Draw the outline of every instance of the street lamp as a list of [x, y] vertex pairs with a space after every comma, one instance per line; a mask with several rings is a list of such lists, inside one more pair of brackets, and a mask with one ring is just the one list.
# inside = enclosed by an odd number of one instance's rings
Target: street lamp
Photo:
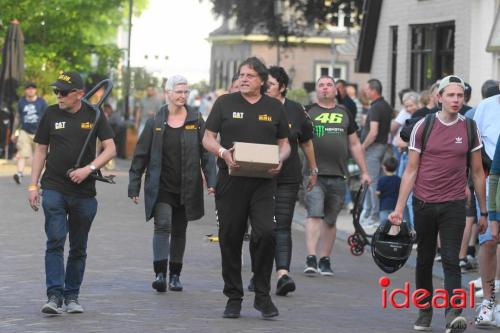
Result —
[[125, 99], [124, 104], [125, 108], [124, 117], [126, 121], [129, 119], [130, 113], [130, 96], [131, 74], [130, 64], [131, 50], [131, 40], [132, 22], [133, 0], [129, 0], [129, 6], [128, 29], [128, 35], [127, 58], [127, 69], [125, 87]]

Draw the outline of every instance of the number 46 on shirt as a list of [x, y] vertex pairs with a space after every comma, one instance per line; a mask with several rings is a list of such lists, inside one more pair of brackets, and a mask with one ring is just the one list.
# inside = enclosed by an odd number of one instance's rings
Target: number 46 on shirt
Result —
[[338, 124], [342, 123], [343, 115], [344, 114], [338, 113], [321, 113], [321, 114], [317, 116], [314, 120], [323, 124], [327, 123], [334, 124]]

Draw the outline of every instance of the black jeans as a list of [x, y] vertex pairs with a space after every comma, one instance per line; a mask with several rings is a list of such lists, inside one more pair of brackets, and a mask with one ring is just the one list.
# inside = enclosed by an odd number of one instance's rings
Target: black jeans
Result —
[[275, 248], [274, 196], [276, 185], [275, 179], [264, 179], [228, 176], [227, 170], [220, 170], [218, 176], [215, 195], [215, 199], [219, 229], [219, 237], [222, 261], [222, 273], [224, 281], [224, 294], [231, 299], [239, 299], [243, 297], [243, 290], [241, 272], [241, 254], [244, 235], [247, 228], [247, 222], [249, 218], [252, 229], [250, 243], [250, 250], [252, 254], [252, 263], [256, 298], [267, 298], [269, 295]]
[[297, 195], [299, 188], [299, 183], [282, 183], [277, 185], [277, 188], [275, 196], [275, 216], [277, 224], [276, 235], [276, 251], [275, 258], [277, 271], [281, 269], [289, 271], [290, 270], [290, 266], [292, 251], [291, 227]]
[[[444, 274], [444, 280], [445, 288], [450, 296], [454, 295], [452, 290], [461, 288], [461, 271], [459, 265], [459, 253], [465, 225], [465, 200], [459, 200], [440, 203], [426, 203], [415, 197], [413, 199], [414, 221], [417, 239], [416, 289], [426, 289], [432, 295], [433, 292], [432, 271], [436, 250], [437, 240], [438, 233], [440, 238], [442, 263]], [[431, 302], [431, 297], [430, 297], [422, 302]]]

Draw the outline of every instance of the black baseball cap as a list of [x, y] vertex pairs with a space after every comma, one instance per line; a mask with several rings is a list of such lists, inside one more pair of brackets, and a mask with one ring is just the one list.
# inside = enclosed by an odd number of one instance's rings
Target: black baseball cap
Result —
[[34, 82], [27, 82], [25, 85], [25, 89], [31, 88], [35, 88], [36, 90], [37, 86]]
[[61, 90], [66, 90], [68, 91], [74, 89], [83, 90], [84, 88], [84, 83], [82, 78], [79, 73], [75, 72], [67, 72], [61, 71], [57, 79], [54, 83], [50, 85], [54, 87]]

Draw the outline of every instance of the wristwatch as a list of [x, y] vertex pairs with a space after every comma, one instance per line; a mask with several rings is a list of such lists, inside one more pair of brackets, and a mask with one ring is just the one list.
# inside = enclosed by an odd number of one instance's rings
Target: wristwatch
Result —
[[318, 168], [314, 168], [310, 169], [310, 171], [311, 174], [316, 174], [317, 175], [319, 171]]
[[488, 213], [486, 212], [480, 212], [480, 216], [484, 217], [488, 217]]
[[88, 165], [92, 172], [96, 171], [97, 169], [97, 168], [94, 164], [90, 164]]

